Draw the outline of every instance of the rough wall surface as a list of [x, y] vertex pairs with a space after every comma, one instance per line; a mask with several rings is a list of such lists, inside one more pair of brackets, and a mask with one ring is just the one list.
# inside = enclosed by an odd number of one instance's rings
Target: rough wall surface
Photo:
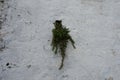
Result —
[[[3, 30], [8, 33], [3, 38], [6, 44], [6, 48], [0, 52], [0, 80], [120, 80], [120, 23], [120, 0], [9, 0], [9, 8], [7, 11], [7, 20], [3, 26]], [[67, 52], [67, 57], [65, 58], [64, 67], [62, 70], [58, 70], [60, 63], [61, 59], [60, 55], [56, 55], [52, 52], [50, 44], [52, 37], [52, 33], [51, 31], [53, 27], [53, 22], [57, 19], [61, 19], [64, 25], [68, 27], [71, 31], [71, 34], [76, 43], [76, 49], [73, 49], [71, 45], [68, 45]]]

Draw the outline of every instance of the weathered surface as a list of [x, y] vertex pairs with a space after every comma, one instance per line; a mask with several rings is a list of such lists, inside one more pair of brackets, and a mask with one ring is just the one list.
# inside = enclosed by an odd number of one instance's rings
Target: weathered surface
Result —
[[[4, 25], [4, 29], [8, 32], [13, 32], [3, 38], [6, 42], [7, 49], [0, 54], [0, 79], [7, 80], [103, 80], [107, 79], [120, 80], [120, 24], [120, 0], [65, 0], [13, 0], [9, 3], [10, 7], [8, 13], [6, 25]], [[53, 52], [52, 52], [50, 44], [52, 37], [51, 31], [53, 27], [54, 27], [52, 23], [57, 19], [61, 19], [66, 26], [71, 30], [71, 35], [76, 43], [76, 49], [74, 50], [71, 45], [68, 45], [67, 53], [64, 67], [60, 72], [58, 69], [60, 61], [60, 55], [53, 56]], [[16, 66], [12, 65], [11, 68], [7, 68], [6, 65], [7, 62], [18, 65]], [[31, 65], [30, 69], [27, 65]]]

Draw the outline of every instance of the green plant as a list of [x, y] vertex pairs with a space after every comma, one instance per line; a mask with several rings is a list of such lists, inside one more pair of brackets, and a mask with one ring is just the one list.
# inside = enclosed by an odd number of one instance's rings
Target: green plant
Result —
[[70, 32], [68, 28], [64, 27], [63, 28], [62, 21], [60, 20], [56, 20], [55, 23], [53, 23], [55, 27], [52, 31], [53, 35], [52, 41], [51, 46], [52, 44], [52, 49], [56, 55], [57, 54], [59, 49], [62, 58], [60, 68], [59, 66], [59, 70], [62, 69], [65, 56], [65, 54], [67, 46], [68, 40], [71, 42], [73, 47], [75, 48], [74, 44], [75, 44], [74, 40], [72, 38], [69, 34], [69, 32]]

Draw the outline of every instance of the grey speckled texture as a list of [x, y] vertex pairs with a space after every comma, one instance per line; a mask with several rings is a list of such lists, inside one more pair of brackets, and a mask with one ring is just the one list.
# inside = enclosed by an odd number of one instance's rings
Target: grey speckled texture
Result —
[[[7, 47], [4, 51], [0, 53], [1, 60], [0, 61], [0, 79], [5, 80], [120, 80], [120, 23], [120, 0], [66, 0], [12, 0], [8, 2], [9, 8], [7, 11], [7, 15], [6, 19], [7, 19], [3, 27], [5, 32], [9, 32], [9, 34], [5, 35], [4, 38]], [[61, 59], [60, 55], [56, 55], [52, 52], [50, 44], [52, 37], [52, 33], [51, 31], [54, 27], [53, 22], [57, 19], [61, 19], [64, 25], [70, 29], [71, 31], [70, 35], [72, 36], [76, 43], [75, 42], [76, 49], [73, 49], [71, 45], [68, 45], [66, 59], [65, 57], [64, 67], [62, 70], [58, 70]], [[10, 67], [6, 66], [9, 61]]]

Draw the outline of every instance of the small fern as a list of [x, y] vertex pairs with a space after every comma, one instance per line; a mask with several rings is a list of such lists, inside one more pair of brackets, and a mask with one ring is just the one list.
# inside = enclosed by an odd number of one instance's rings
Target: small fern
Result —
[[68, 41], [70, 40], [70, 42], [71, 42], [73, 47], [75, 48], [74, 44], [75, 44], [74, 40], [72, 38], [69, 34], [69, 32], [70, 32], [68, 28], [64, 27], [63, 28], [62, 21], [60, 20], [56, 20], [54, 24], [55, 28], [52, 30], [53, 36], [51, 45], [52, 47], [52, 49], [56, 55], [57, 54], [59, 50], [62, 58], [61, 63], [61, 64], [59, 68], [59, 70], [62, 69], [65, 56], [65, 54], [67, 46]]

